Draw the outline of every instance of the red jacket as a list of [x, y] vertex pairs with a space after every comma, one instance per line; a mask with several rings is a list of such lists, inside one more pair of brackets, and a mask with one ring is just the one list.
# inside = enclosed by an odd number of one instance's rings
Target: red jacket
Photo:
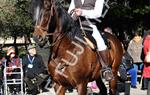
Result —
[[[146, 37], [144, 41], [144, 53], [146, 56], [147, 52], [150, 52], [150, 35], [146, 36]], [[150, 78], [150, 63], [148, 63], [144, 62], [143, 76], [145, 78]]]
[[[14, 58], [10, 60], [8, 60], [7, 65], [7, 67], [11, 67], [13, 68], [7, 68], [7, 72], [11, 72], [16, 69], [18, 68], [15, 68], [16, 67], [20, 67], [20, 59], [18, 58]], [[14, 66], [14, 68], [13, 67]]]

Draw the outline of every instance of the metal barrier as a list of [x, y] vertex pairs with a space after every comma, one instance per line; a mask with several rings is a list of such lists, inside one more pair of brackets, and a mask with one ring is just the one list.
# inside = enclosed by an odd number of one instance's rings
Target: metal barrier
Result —
[[[21, 88], [18, 94], [17, 92], [15, 95], [24, 95], [23, 86], [23, 72], [22, 65], [21, 63], [19, 67], [14, 66], [10, 67], [7, 67], [6, 63], [5, 61], [4, 74], [4, 95], [13, 95], [10, 93], [9, 86], [12, 85], [20, 85]], [[20, 76], [20, 77], [16, 79], [14, 78], [9, 78], [10, 75], [16, 75]], [[7, 72], [8, 69], [16, 69], [20, 70], [16, 72], [15, 71], [11, 72]]]

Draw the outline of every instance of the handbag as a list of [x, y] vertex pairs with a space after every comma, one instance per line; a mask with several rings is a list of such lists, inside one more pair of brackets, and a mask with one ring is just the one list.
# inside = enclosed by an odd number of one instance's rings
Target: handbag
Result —
[[125, 67], [122, 63], [119, 67], [118, 72], [119, 70], [119, 75], [121, 79], [121, 80], [126, 81], [127, 79], [127, 72]]
[[122, 64], [126, 69], [127, 71], [131, 69], [132, 68], [134, 68], [133, 63], [133, 58], [130, 56], [128, 52], [124, 53], [124, 54], [122, 58]]
[[120, 66], [119, 67], [119, 71], [118, 69], [120, 76], [120, 77], [123, 81], [127, 80], [127, 71], [131, 69], [132, 68], [134, 68], [133, 64], [133, 60], [132, 57], [127, 53], [129, 52], [125, 52], [123, 56], [122, 55], [122, 60]]
[[150, 63], [150, 52], [147, 52], [145, 58], [145, 62]]

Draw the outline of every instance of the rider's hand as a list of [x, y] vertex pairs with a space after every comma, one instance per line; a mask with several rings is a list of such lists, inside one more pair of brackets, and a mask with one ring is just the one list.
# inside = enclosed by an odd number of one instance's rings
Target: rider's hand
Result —
[[81, 16], [82, 12], [82, 9], [80, 8], [76, 8], [74, 11], [77, 16]]

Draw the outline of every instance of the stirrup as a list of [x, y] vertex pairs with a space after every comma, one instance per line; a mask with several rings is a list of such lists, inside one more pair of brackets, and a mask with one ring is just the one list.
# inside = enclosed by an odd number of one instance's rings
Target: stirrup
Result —
[[102, 78], [103, 76], [106, 81], [110, 81], [114, 79], [113, 72], [112, 74], [112, 69], [108, 67], [106, 67], [104, 68], [101, 69]]

